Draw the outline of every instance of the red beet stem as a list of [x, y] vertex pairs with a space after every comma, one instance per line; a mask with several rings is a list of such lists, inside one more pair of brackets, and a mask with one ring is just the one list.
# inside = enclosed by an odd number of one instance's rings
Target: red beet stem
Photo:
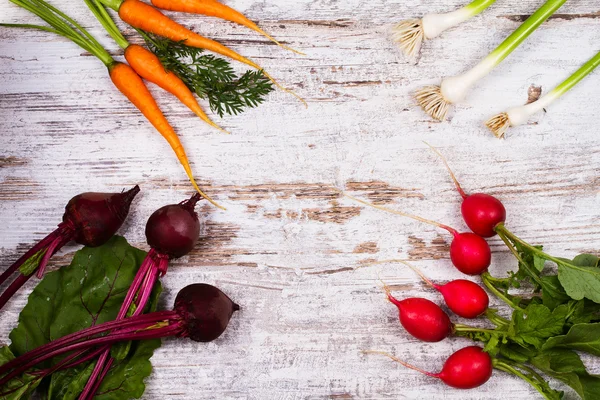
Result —
[[99, 388], [107, 374], [114, 362], [114, 360], [112, 357], [106, 364], [96, 380], [95, 379], [93, 386], [85, 396], [85, 398], [83, 392], [80, 396], [79, 400], [92, 400], [96, 394]]
[[49, 352], [79, 341], [89, 339], [89, 337], [117, 329], [122, 332], [125, 331], [134, 332], [138, 330], [147, 328], [161, 321], [167, 320], [172, 321], [181, 320], [176, 311], [161, 311], [130, 318], [118, 321], [111, 321], [88, 328], [62, 337], [28, 352], [8, 362], [0, 367], [0, 376], [26, 361], [32, 359]]
[[202, 198], [199, 193], [195, 193], [192, 197], [181, 202], [179, 204], [187, 208], [193, 212], [198, 201], [200, 201]]
[[[58, 228], [43, 239], [34, 246], [6, 270], [0, 277], [0, 286], [28, 260], [39, 252], [45, 250], [45, 254], [34, 271], [38, 271], [38, 279], [42, 276], [46, 266], [51, 256], [55, 254], [60, 248], [73, 239], [75, 235], [75, 231], [70, 223], [64, 223], [59, 224]], [[17, 279], [22, 284], [19, 286], [12, 286], [8, 289], [15, 290], [6, 298], [4, 298], [6, 293], [2, 295], [4, 301], [0, 301], [0, 310], [10, 298], [27, 280]]]
[[4, 308], [3, 307], [10, 299], [33, 275], [26, 276], [21, 274], [12, 282], [0, 296], [0, 309]]
[[29, 250], [9, 267], [0, 275], [0, 286], [15, 272], [30, 258], [40, 251], [47, 247], [57, 236], [60, 229], [57, 229], [51, 233], [40, 241]]
[[[151, 249], [144, 260], [134, 279], [129, 289], [116, 319], [121, 320], [125, 318], [135, 299], [136, 308], [132, 316], [140, 315], [143, 311], [147, 303], [158, 278], [159, 273], [165, 274], [168, 262], [168, 258], [164, 257], [157, 253], [155, 249]], [[93, 398], [104, 377], [110, 368], [113, 360], [110, 356], [110, 347], [107, 347], [98, 360], [79, 398], [81, 400], [88, 398]]]
[[[23, 355], [2, 366], [3, 370], [7, 364], [14, 368], [12, 371], [0, 379], [0, 386], [5, 384], [15, 377], [23, 373], [32, 367], [51, 358], [73, 351], [84, 349], [88, 349], [99, 345], [112, 344], [123, 341], [154, 339], [170, 336], [177, 336], [183, 332], [183, 324], [180, 320], [160, 328], [148, 329], [151, 325], [138, 323], [137, 329], [125, 331], [119, 330], [115, 332], [111, 332], [105, 336], [98, 337], [64, 345], [51, 351], [45, 348], [43, 354], [35, 358], [28, 355], [29, 353]], [[150, 313], [141, 317], [153, 316], [155, 319], [154, 324], [163, 321], [167, 318], [157, 318], [155, 314], [162, 314], [160, 313]], [[117, 321], [123, 323], [129, 320], [134, 319], [136, 323], [140, 319], [133, 317], [128, 319]], [[98, 325], [98, 327], [106, 326], [108, 323]], [[47, 346], [45, 345], [38, 348], [39, 350]]]

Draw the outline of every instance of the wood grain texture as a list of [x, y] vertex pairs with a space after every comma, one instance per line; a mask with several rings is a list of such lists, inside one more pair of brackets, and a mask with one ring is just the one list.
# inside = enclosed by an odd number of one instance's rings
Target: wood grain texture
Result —
[[[453, 390], [380, 357], [360, 355], [362, 349], [386, 350], [428, 370], [438, 370], [448, 354], [466, 344], [462, 339], [433, 344], [418, 343], [399, 328], [395, 308], [385, 301], [377, 279], [378, 274], [402, 296], [420, 295], [439, 300], [411, 271], [393, 265], [354, 269], [368, 261], [410, 257], [431, 279], [443, 281], [458, 277], [447, 256], [449, 237], [433, 228], [363, 207], [341, 197], [331, 186], [343, 188], [364, 199], [411, 212], [464, 229], [459, 212], [459, 199], [442, 165], [421, 141], [426, 140], [444, 153], [467, 190], [480, 190], [502, 198], [508, 209], [510, 227], [526, 240], [547, 245], [547, 251], [568, 257], [600, 250], [600, 132], [599, 72], [590, 76], [577, 88], [522, 127], [510, 130], [507, 140], [498, 141], [482, 126], [483, 119], [507, 107], [527, 102], [530, 85], [547, 91], [600, 49], [600, 8], [596, 0], [570, 1], [489, 76], [477, 84], [465, 103], [455, 108], [448, 123], [436, 123], [425, 116], [412, 98], [412, 91], [444, 76], [460, 73], [490, 51], [539, 5], [540, 0], [498, 1], [487, 12], [425, 44], [418, 66], [406, 61], [388, 38], [389, 28], [401, 19], [456, 8], [462, 1], [372, 0], [229, 0], [225, 3], [243, 12], [281, 40], [308, 53], [305, 57], [294, 56], [240, 26], [196, 16], [175, 16], [184, 25], [220, 41], [257, 62], [309, 102], [308, 110], [286, 93], [275, 91], [261, 108], [219, 121], [232, 134], [226, 137], [203, 124], [174, 99], [151, 88], [183, 140], [197, 175], [208, 193], [229, 209], [226, 213], [202, 204], [203, 235], [194, 253], [173, 263], [165, 279], [164, 307], [170, 307], [178, 289], [193, 281], [217, 284], [242, 306], [224, 337], [209, 345], [169, 339], [152, 359], [155, 369], [147, 384], [146, 399], [447, 399], [538, 398], [525, 383], [498, 372], [487, 385], [472, 391]], [[143, 228], [149, 214], [162, 205], [180, 201], [191, 193], [186, 177], [164, 141], [111, 84], [103, 64], [65, 40], [45, 33], [0, 28], [0, 268], [8, 266], [19, 254], [54, 228], [68, 199], [81, 191], [119, 190], [137, 183], [143, 188], [121, 233], [132, 242], [146, 249]], [[122, 56], [82, 3], [55, 0], [105, 44], [117, 58]], [[30, 282], [0, 315], [0, 341], [5, 340], [35, 282]], [[501, 276], [516, 265], [498, 239], [492, 239], [493, 273]], [[37, 22], [20, 8], [4, 4], [0, 16], [3, 22]], [[68, 263], [77, 246], [67, 246], [53, 262], [52, 268]], [[600, 374], [600, 363], [590, 362], [591, 369]], [[136, 42], [130, 28], [123, 31]]]

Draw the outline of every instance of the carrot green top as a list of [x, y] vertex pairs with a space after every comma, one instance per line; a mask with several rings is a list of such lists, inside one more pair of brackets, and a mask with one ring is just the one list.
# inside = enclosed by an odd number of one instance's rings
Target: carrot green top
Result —
[[69, 39], [98, 58], [108, 67], [115, 63], [114, 59], [110, 55], [95, 38], [78, 23], [58, 9], [43, 0], [9, 0], [13, 3], [33, 13], [45, 21], [49, 26], [45, 26], [30, 24], [0, 24], [0, 26], [37, 29], [54, 33], [60, 35]]

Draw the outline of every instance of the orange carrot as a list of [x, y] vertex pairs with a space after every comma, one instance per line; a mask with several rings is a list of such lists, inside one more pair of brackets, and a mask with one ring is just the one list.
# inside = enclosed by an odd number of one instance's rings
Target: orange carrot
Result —
[[200, 14], [219, 18], [243, 25], [261, 34], [283, 48], [298, 54], [304, 55], [305, 54], [282, 44], [264, 31], [255, 23], [238, 11], [215, 0], [152, 0], [153, 5], [161, 9], [173, 11]]
[[194, 112], [197, 116], [210, 125], [224, 132], [227, 132], [210, 120], [196, 100], [192, 92], [176, 74], [166, 71], [158, 58], [155, 54], [141, 46], [136, 44], [131, 44], [125, 50], [125, 58], [134, 71], [143, 78], [157, 85], [163, 89], [177, 97], [180, 101]]
[[110, 76], [113, 83], [142, 113], [161, 134], [165, 138], [172, 148], [194, 187], [202, 196], [214, 205], [222, 209], [224, 209], [200, 190], [195, 181], [184, 149], [175, 131], [166, 119], [149, 91], [138, 74], [128, 65], [116, 62], [109, 67]]
[[225, 46], [213, 40], [204, 37], [193, 32], [172, 20], [153, 7], [138, 0], [124, 0], [118, 8], [118, 12], [121, 19], [125, 22], [134, 27], [169, 39], [176, 42], [183, 41], [188, 46], [202, 48], [228, 57], [262, 71], [264, 75], [274, 83], [279, 88], [295, 96], [307, 106], [306, 102], [300, 97], [293, 92], [281, 86], [257, 64]]

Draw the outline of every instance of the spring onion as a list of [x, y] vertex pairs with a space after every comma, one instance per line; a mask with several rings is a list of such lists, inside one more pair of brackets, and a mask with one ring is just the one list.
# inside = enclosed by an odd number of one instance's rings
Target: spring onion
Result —
[[559, 8], [564, 4], [566, 0], [547, 0], [540, 8], [525, 21], [494, 50], [474, 67], [462, 75], [444, 78], [439, 86], [427, 86], [416, 92], [415, 96], [418, 102], [427, 114], [440, 121], [445, 120], [451, 104], [454, 104], [463, 100], [471, 86], [488, 74], [513, 51], [534, 31]]
[[502, 138], [510, 126], [516, 126], [526, 123], [529, 117], [547, 107], [548, 105], [568, 91], [600, 65], [600, 52], [581, 66], [578, 70], [547, 94], [538, 99], [538, 100], [523, 106], [511, 108], [490, 118], [485, 124], [494, 134], [497, 138]]
[[403, 21], [396, 25], [393, 29], [392, 38], [409, 58], [415, 58], [419, 52], [424, 39], [431, 39], [436, 37], [446, 30], [462, 23], [480, 13], [494, 3], [497, 0], [475, 0], [466, 6], [451, 12], [436, 14], [427, 14], [421, 19], [411, 19]]

